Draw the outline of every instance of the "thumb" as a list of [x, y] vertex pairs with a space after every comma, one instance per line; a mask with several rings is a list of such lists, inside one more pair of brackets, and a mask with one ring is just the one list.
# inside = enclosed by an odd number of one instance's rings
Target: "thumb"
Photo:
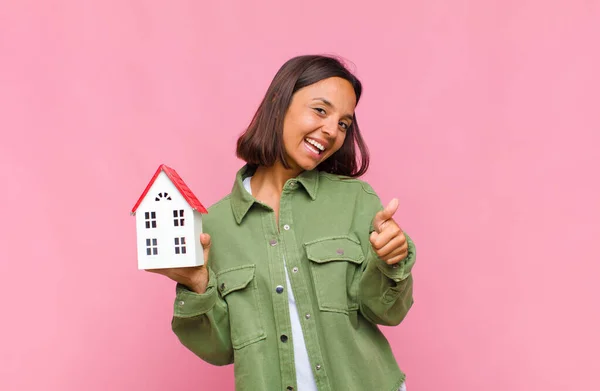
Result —
[[204, 256], [204, 264], [206, 265], [208, 261], [209, 254], [211, 243], [211, 238], [209, 234], [203, 233], [201, 234], [200, 235], [200, 242], [203, 248]]
[[399, 205], [399, 202], [397, 198], [393, 198], [390, 202], [383, 210], [378, 212], [375, 216], [373, 220], [373, 225], [376, 231], [380, 232], [379, 228], [382, 223], [389, 219], [393, 217], [397, 210]]

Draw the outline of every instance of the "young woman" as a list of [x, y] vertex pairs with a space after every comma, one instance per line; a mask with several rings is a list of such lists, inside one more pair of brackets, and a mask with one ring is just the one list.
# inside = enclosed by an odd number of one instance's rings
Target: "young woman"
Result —
[[237, 155], [247, 163], [236, 175], [231, 193], [209, 208], [209, 213], [203, 217], [204, 231], [200, 239], [207, 262], [203, 267], [155, 270], [177, 282], [172, 329], [183, 345], [205, 361], [215, 365], [234, 364], [236, 390], [365, 391], [403, 391], [405, 377], [378, 325], [399, 325], [413, 304], [411, 270], [415, 262], [415, 245], [392, 218], [398, 205], [394, 199], [385, 209], [371, 186], [357, 178], [366, 172], [369, 160], [367, 150], [360, 133], [355, 113], [362, 89], [361, 82], [336, 59], [323, 56], [300, 56], [287, 61], [276, 75], [250, 125], [237, 142]]

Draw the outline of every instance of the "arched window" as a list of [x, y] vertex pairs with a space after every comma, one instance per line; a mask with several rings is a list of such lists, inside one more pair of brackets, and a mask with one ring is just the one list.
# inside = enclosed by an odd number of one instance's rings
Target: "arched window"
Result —
[[171, 200], [171, 197], [165, 192], [161, 192], [156, 196], [155, 201], [160, 201], [164, 199], [169, 200]]

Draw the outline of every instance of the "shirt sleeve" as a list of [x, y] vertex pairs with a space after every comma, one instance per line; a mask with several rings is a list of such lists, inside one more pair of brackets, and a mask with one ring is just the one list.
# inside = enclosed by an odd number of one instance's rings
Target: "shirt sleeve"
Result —
[[216, 287], [216, 276], [209, 266], [209, 281], [206, 292], [202, 294], [197, 294], [181, 284], [176, 284], [176, 294], [174, 306], [174, 314], [172, 320], [172, 329], [182, 344], [196, 355], [208, 363], [221, 366], [233, 363], [233, 351], [230, 334], [229, 317], [227, 304], [220, 296]]
[[359, 287], [359, 307], [363, 316], [373, 323], [389, 326], [395, 326], [401, 323], [414, 303], [413, 292], [413, 282], [412, 269], [416, 260], [416, 248], [412, 239], [404, 232], [408, 245], [408, 254], [406, 258], [394, 265], [389, 265], [379, 257], [373, 248], [369, 240], [369, 236], [373, 231], [372, 220], [376, 213], [383, 208], [379, 198], [367, 184], [365, 191], [362, 210], [364, 214], [361, 219], [365, 227], [360, 236], [364, 251], [366, 255]]

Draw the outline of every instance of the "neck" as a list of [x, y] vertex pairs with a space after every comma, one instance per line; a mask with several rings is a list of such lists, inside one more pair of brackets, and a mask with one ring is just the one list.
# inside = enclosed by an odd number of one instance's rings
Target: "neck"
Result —
[[290, 179], [298, 176], [303, 170], [299, 168], [294, 168], [286, 169], [280, 162], [276, 162], [273, 166], [269, 167], [259, 166], [253, 176], [251, 180], [253, 190], [253, 194], [255, 188], [258, 193], [264, 190], [268, 192], [274, 192], [281, 193], [286, 182]]

